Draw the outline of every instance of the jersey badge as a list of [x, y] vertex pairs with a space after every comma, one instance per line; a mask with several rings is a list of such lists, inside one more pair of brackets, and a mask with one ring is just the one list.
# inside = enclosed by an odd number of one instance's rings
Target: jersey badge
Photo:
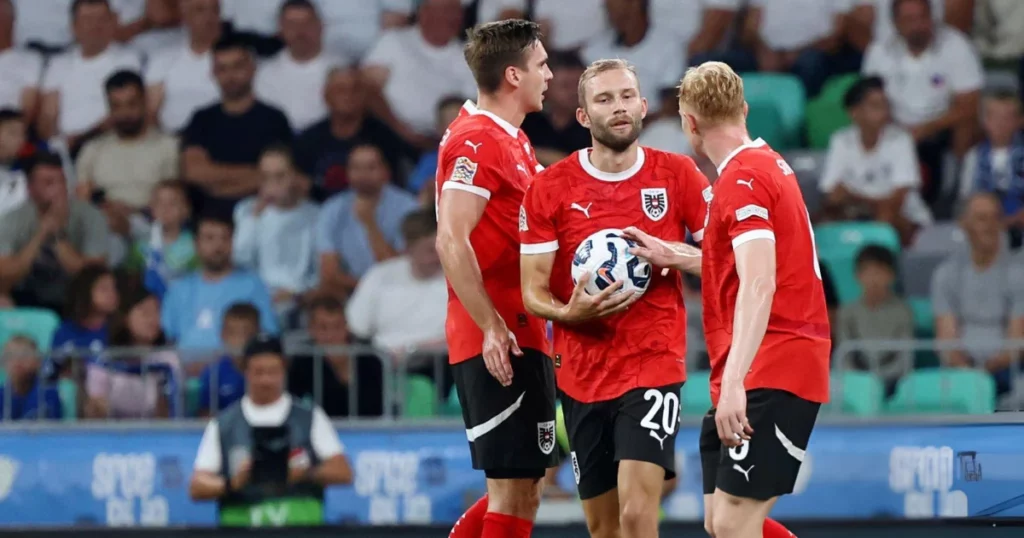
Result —
[[469, 185], [473, 185], [473, 178], [474, 178], [478, 168], [478, 164], [466, 157], [461, 156], [456, 159], [451, 175], [449, 179], [451, 180]]
[[551, 454], [554, 448], [555, 442], [555, 421], [537, 422], [538, 434], [538, 445], [541, 451], [545, 454]]
[[640, 190], [641, 196], [642, 208], [647, 217], [654, 221], [659, 221], [664, 217], [668, 210], [667, 192], [665, 188], [648, 188]]
[[769, 213], [766, 208], [756, 205], [750, 204], [736, 210], [736, 221], [742, 221], [752, 217], [758, 217], [764, 220], [769, 220]]
[[525, 232], [529, 230], [527, 220], [527, 214], [524, 206], [521, 205], [519, 210], [518, 229], [521, 232]]

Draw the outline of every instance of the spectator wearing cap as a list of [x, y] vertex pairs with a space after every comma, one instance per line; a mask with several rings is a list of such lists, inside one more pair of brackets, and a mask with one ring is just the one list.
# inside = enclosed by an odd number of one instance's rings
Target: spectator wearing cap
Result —
[[543, 111], [526, 115], [521, 127], [528, 136], [535, 150], [537, 159], [542, 165], [549, 166], [576, 151], [591, 146], [591, 133], [576, 120], [576, 112], [579, 105], [578, 82], [584, 70], [583, 62], [576, 53], [553, 53], [549, 59], [549, 64], [552, 74], [545, 97]]
[[342, 444], [326, 413], [318, 406], [296, 401], [286, 391], [287, 360], [280, 341], [275, 338], [260, 336], [250, 342], [244, 351], [243, 368], [246, 381], [246, 394], [240, 401], [221, 412], [209, 423], [200, 442], [190, 486], [190, 496], [195, 500], [209, 500], [218, 502], [219, 524], [226, 526], [264, 526], [319, 525], [324, 523], [323, 505], [324, 487], [351, 483], [353, 474]]
[[866, 52], [862, 70], [865, 75], [879, 75], [885, 82], [885, 89], [891, 103], [894, 121], [909, 131], [916, 144], [919, 157], [928, 172], [923, 191], [925, 200], [931, 202], [938, 196], [944, 156], [949, 148], [961, 157], [974, 142], [983, 77], [981, 62], [967, 37], [954, 28], [934, 21], [929, 0], [892, 0], [892, 12], [897, 34], [889, 37], [876, 37]]
[[203, 216], [197, 225], [196, 248], [200, 269], [171, 283], [164, 298], [162, 309], [162, 321], [165, 334], [181, 348], [196, 351], [217, 352], [223, 347], [220, 337], [222, 317], [230, 305], [239, 302], [250, 302], [259, 309], [261, 330], [268, 333], [277, 333], [278, 325], [268, 289], [255, 273], [235, 268], [232, 261], [232, 236], [234, 228], [232, 221], [208, 216]]
[[25, 306], [40, 306], [59, 311], [66, 297], [66, 287], [71, 277], [88, 264], [105, 264], [109, 242], [109, 231], [103, 214], [87, 203], [76, 199], [70, 199], [60, 157], [50, 152], [40, 152], [31, 159], [27, 169], [28, 200], [17, 208], [0, 217], [0, 294], [10, 293], [18, 305]]
[[834, 133], [830, 140], [823, 172], [819, 184], [819, 190], [825, 195], [826, 217], [839, 220], [867, 219], [890, 223], [908, 243], [915, 230], [932, 222], [931, 213], [920, 197], [919, 190], [921, 186], [920, 169], [912, 138], [908, 132], [890, 121], [889, 106], [882, 79], [878, 77], [867, 77], [855, 83], [845, 95], [845, 106], [854, 124]]

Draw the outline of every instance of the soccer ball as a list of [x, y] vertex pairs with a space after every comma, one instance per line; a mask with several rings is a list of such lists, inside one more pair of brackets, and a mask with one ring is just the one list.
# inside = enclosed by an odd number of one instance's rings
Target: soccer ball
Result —
[[604, 229], [592, 234], [578, 246], [573, 259], [571, 271], [574, 286], [584, 274], [589, 274], [590, 278], [584, 289], [588, 295], [596, 295], [619, 280], [625, 282], [618, 292], [633, 291], [640, 294], [645, 292], [650, 281], [652, 268], [647, 260], [629, 253], [628, 249], [636, 244], [623, 237], [621, 229]]

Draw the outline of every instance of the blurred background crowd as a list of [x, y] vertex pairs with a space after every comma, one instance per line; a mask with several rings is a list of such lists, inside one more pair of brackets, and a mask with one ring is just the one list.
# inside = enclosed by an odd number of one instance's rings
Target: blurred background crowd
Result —
[[[1024, 383], [1017, 383], [1024, 327], [1024, 260], [1017, 253], [1024, 228], [1024, 140], [1020, 93], [1024, 62], [1024, 1], [1006, 0], [0, 0], [0, 339], [4, 367], [0, 414], [3, 420], [206, 416], [240, 399], [246, 388], [237, 352], [257, 333], [281, 334], [294, 351], [287, 386], [295, 397], [316, 399], [332, 417], [459, 413], [444, 358], [445, 281], [435, 251], [434, 182], [438, 139], [476, 89], [460, 48], [465, 29], [479, 22], [522, 16], [543, 24], [553, 73], [543, 112], [529, 115], [523, 125], [545, 166], [589, 145], [589, 133], [575, 120], [577, 78], [593, 59], [619, 57], [634, 63], [649, 107], [641, 144], [689, 155], [677, 114], [675, 88], [687, 66], [710, 60], [726, 61], [743, 75], [750, 108], [749, 128], [785, 155], [798, 176], [815, 227], [836, 339], [836, 411], [861, 415], [931, 411], [982, 413], [1024, 405]], [[699, 414], [708, 408], [706, 361], [701, 350], [699, 281], [687, 281], [689, 378], [683, 408]], [[712, 181], [715, 167], [701, 160]]]

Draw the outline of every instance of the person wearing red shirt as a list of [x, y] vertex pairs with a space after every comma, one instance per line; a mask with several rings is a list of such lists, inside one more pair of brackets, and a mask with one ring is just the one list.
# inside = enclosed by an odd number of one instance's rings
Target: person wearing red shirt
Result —
[[[718, 168], [705, 223], [701, 262], [705, 336], [712, 366], [711, 393], [714, 408], [705, 416], [700, 441], [705, 499], [705, 526], [715, 538], [792, 537], [784, 527], [766, 518], [778, 497], [792, 492], [820, 406], [829, 399], [829, 360], [831, 345], [827, 310], [810, 219], [794, 173], [784, 159], [761, 140], [751, 141], [745, 126], [746, 109], [741, 78], [724, 63], [709, 62], [688, 71], [680, 84], [680, 112], [683, 128], [694, 149], [708, 157]], [[671, 242], [640, 233], [636, 253], [664, 266], [691, 268], [694, 258], [679, 256]]]
[[686, 319], [681, 278], [675, 273], [630, 276], [634, 281], [647, 280], [646, 293], [620, 292], [622, 281], [591, 297], [584, 290], [586, 279], [574, 285], [570, 269], [578, 246], [598, 230], [640, 227], [673, 241], [684, 241], [688, 230], [696, 237], [701, 237], [710, 185], [691, 158], [639, 146], [637, 140], [647, 108], [633, 67], [623, 60], [601, 60], [593, 63], [580, 78], [578, 120], [591, 131], [593, 147], [574, 153], [540, 173], [528, 189], [519, 218], [524, 300], [528, 311], [554, 322], [554, 365], [560, 390], [574, 473], [592, 536], [657, 537], [659, 508], [664, 482], [675, 477], [675, 441], [679, 424], [679, 392], [684, 381]]
[[467, 103], [441, 139], [436, 178], [438, 227], [437, 248], [449, 286], [446, 331], [450, 363], [463, 415], [474, 468], [485, 471], [488, 494], [469, 509], [452, 530], [452, 538], [524, 538], [530, 535], [540, 498], [541, 479], [548, 468], [559, 464], [555, 446], [555, 383], [544, 321], [526, 312], [519, 287], [518, 238], [518, 213], [522, 198], [534, 174], [542, 169], [526, 136], [518, 129], [526, 113], [540, 110], [551, 74], [537, 24], [520, 20], [506, 20], [477, 26], [470, 34], [464, 55], [478, 85], [478, 103]]

